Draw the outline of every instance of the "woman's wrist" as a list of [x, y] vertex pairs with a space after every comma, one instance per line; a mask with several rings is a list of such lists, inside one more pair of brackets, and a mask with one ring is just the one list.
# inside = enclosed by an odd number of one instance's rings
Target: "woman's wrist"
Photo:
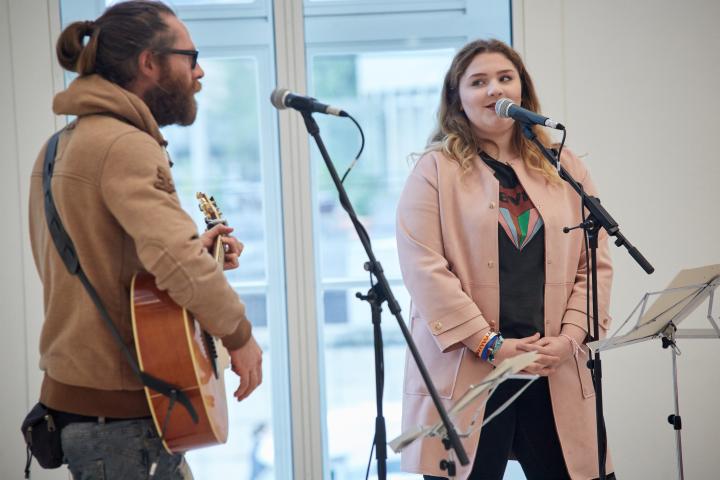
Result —
[[489, 343], [487, 347], [487, 354], [485, 360], [486, 360], [493, 365], [497, 354], [500, 350], [505, 340], [499, 332], [498, 332], [494, 338], [492, 339], [492, 343]]
[[565, 323], [562, 327], [559, 337], [565, 338], [570, 344], [571, 355], [576, 356], [583, 352], [581, 346], [584, 342], [587, 334], [584, 330], [575, 324]]
[[508, 342], [505, 338], [503, 342], [497, 349], [494, 353], [493, 365], [494, 364], [496, 365], [509, 358], [513, 356], [513, 350], [512, 342]]
[[490, 327], [487, 327], [471, 335], [461, 342], [471, 351], [477, 355], [476, 351], [477, 352], [479, 345], [487, 333], [491, 331]]
[[565, 333], [560, 333], [559, 337], [566, 339], [569, 346], [568, 356], [572, 356], [577, 357], [580, 350], [580, 347], [576, 340], [571, 336]]
[[493, 363], [496, 354], [502, 346], [504, 340], [502, 336], [499, 332], [488, 331], [483, 337], [475, 351], [476, 356], [482, 360]]

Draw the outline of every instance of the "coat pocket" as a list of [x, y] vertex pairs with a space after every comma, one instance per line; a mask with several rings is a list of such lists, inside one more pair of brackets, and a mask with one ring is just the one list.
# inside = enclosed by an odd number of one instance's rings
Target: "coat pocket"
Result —
[[[440, 349], [423, 319], [414, 316], [411, 320], [411, 333], [416, 346], [440, 397], [448, 399], [452, 397], [461, 361], [465, 348], [460, 348], [444, 353]], [[414, 395], [430, 395], [414, 359], [408, 350], [406, 357], [404, 387], [404, 393]]]
[[589, 349], [586, 345], [582, 345], [581, 350], [575, 358], [576, 367], [582, 392], [583, 398], [592, 398], [595, 394], [594, 387], [590, 370], [587, 366], [587, 361], [589, 358]]

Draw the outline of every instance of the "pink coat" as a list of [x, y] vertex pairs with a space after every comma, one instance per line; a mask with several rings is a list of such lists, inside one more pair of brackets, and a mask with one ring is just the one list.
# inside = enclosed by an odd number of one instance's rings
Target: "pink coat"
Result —
[[[440, 152], [430, 152], [420, 159], [408, 179], [398, 205], [397, 222], [397, 243], [403, 279], [412, 299], [410, 319], [412, 335], [445, 406], [450, 407], [470, 386], [482, 380], [493, 368], [464, 346], [462, 340], [489, 326], [497, 330], [499, 321], [498, 212], [499, 185], [491, 169], [477, 156], [471, 171], [463, 175], [460, 166]], [[586, 330], [586, 261], [581, 229], [564, 234], [561, 228], [580, 224], [580, 199], [567, 183], [552, 186], [538, 173], [528, 169], [521, 160], [509, 163], [544, 220], [546, 261], [545, 306], [545, 334], [557, 337], [564, 323], [572, 323]], [[581, 354], [577, 359], [570, 357], [548, 378], [557, 430], [571, 479], [598, 478], [594, 391], [589, 370], [585, 367], [586, 357]], [[405, 371], [402, 426], [404, 431], [415, 426], [435, 424], [439, 418], [413, 359], [407, 355]], [[438, 438], [426, 438], [412, 443], [402, 452], [402, 466], [405, 471], [446, 477], [438, 463], [448, 455]], [[606, 234], [602, 233], [598, 253], [598, 277], [601, 336], [607, 331], [610, 321], [608, 311], [612, 274]], [[596, 191], [583, 162], [566, 150], [562, 159], [563, 166], [591, 193]], [[478, 432], [462, 440], [471, 461], [467, 467], [458, 466], [457, 478], [466, 479], [470, 473], [479, 440]], [[454, 419], [459, 432], [467, 431], [476, 409], [471, 406]], [[608, 458], [607, 473], [613, 470]]]

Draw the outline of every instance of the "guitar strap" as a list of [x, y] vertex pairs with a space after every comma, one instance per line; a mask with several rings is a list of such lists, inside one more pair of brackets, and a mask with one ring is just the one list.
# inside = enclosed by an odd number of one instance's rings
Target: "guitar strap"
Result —
[[54, 243], [68, 271], [73, 275], [77, 275], [98, 310], [116, 342], [125, 356], [132, 369], [143, 385], [169, 398], [169, 404], [162, 432], [158, 432], [160, 436], [164, 437], [164, 432], [170, 412], [176, 401], [185, 407], [194, 423], [198, 423], [198, 415], [186, 394], [178, 387], [141, 371], [136, 360], [121, 337], [99, 296], [82, 269], [73, 243], [65, 229], [55, 206], [51, 189], [51, 184], [59, 136], [65, 129], [63, 128], [52, 136], [48, 143], [44, 159], [43, 176], [43, 183], [45, 214], [49, 230]]

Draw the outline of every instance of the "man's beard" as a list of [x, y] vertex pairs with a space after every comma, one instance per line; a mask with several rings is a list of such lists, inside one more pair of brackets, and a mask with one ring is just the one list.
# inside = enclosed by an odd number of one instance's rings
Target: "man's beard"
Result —
[[143, 99], [160, 127], [175, 124], [185, 126], [190, 125], [195, 121], [197, 110], [197, 104], [194, 97], [195, 89], [192, 82], [187, 86], [178, 75], [174, 77], [167, 66], [163, 66], [158, 84], [152, 87], [144, 94]]

